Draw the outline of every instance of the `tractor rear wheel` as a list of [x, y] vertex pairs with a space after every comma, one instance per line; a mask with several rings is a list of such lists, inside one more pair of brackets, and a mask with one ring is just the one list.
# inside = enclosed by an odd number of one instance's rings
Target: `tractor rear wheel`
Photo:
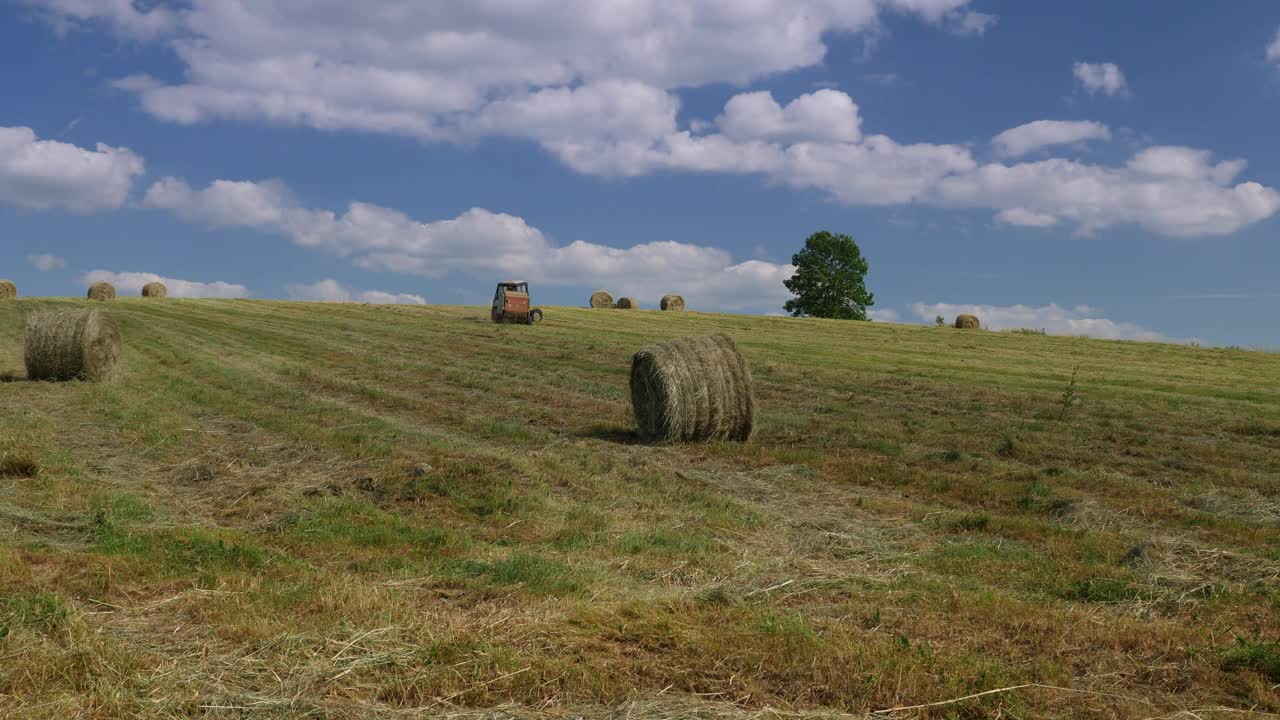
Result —
[[530, 320], [530, 324], [543, 321], [543, 313], [540, 309], [536, 309], [531, 310], [529, 316]]

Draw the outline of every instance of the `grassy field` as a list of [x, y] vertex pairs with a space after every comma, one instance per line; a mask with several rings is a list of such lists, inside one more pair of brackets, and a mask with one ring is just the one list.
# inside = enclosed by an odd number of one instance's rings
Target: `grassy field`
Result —
[[[823, 717], [942, 702], [889, 717], [1251, 717], [1280, 710], [1280, 354], [893, 325], [717, 315], [551, 308], [541, 326], [493, 326], [485, 308], [325, 305], [238, 301], [117, 301], [106, 306], [121, 323], [128, 347], [123, 378], [111, 385], [29, 383], [23, 379], [21, 315], [81, 301], [25, 300], [0, 304], [0, 503], [0, 717], [490, 717], [494, 708], [515, 717]], [[653, 340], [720, 330], [735, 336], [757, 382], [758, 436], [747, 445], [648, 446], [633, 436], [627, 382], [630, 353]]]

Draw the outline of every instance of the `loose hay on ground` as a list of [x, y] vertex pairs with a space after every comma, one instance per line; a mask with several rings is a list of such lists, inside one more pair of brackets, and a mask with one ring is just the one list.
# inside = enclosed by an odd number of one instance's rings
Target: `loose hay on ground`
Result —
[[664, 311], [683, 311], [685, 308], [685, 302], [682, 296], [673, 294], [668, 294], [663, 297], [660, 302], [660, 308]]
[[142, 296], [149, 298], [167, 298], [167, 288], [163, 283], [152, 281], [143, 286], [142, 291]]
[[8, 280], [0, 280], [0, 300], [17, 299], [18, 293], [16, 285], [12, 282]]
[[749, 440], [754, 429], [754, 397], [750, 372], [733, 339], [725, 335], [687, 337], [643, 348], [633, 356], [630, 385], [634, 414], [641, 433], [646, 439], [664, 441]]
[[65, 381], [79, 379], [95, 382], [107, 381], [114, 378], [122, 352], [122, 340], [118, 325], [111, 317], [97, 310], [69, 310], [30, 316], [27, 321], [25, 361], [28, 378], [34, 380]]
[[635, 299], [627, 297], [623, 297], [618, 299], [614, 307], [617, 309], [635, 309], [637, 305]]
[[116, 290], [111, 284], [104, 282], [99, 282], [91, 285], [88, 290], [87, 298], [91, 300], [104, 301], [116, 299]]
[[979, 320], [976, 316], [969, 314], [962, 314], [957, 316], [954, 327], [958, 329], [980, 329], [980, 324]]
[[607, 292], [601, 290], [592, 294], [590, 300], [590, 307], [597, 309], [607, 309], [613, 307], [613, 297]]

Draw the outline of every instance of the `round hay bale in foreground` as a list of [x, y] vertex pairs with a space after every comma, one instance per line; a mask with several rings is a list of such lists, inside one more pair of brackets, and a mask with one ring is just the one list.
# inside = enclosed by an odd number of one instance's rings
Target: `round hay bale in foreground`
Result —
[[31, 316], [27, 321], [25, 359], [28, 378], [32, 380], [63, 381], [79, 379], [95, 382], [107, 381], [114, 377], [122, 351], [122, 340], [118, 325], [107, 315], [97, 310], [68, 310]]
[[683, 311], [685, 308], [685, 302], [681, 295], [669, 294], [662, 297], [660, 304], [660, 308], [664, 311]]
[[980, 329], [980, 324], [979, 320], [976, 316], [969, 314], [961, 314], [956, 317], [954, 328], [961, 329]]
[[751, 374], [733, 339], [726, 335], [687, 337], [641, 349], [633, 356], [630, 383], [633, 412], [641, 435], [649, 440], [678, 442], [720, 440], [749, 441], [754, 428], [754, 401]]
[[614, 304], [615, 309], [636, 309], [637, 305], [635, 299], [627, 297], [623, 297], [618, 299], [615, 305]]
[[167, 298], [167, 288], [162, 282], [154, 281], [144, 285], [141, 292], [142, 296], [148, 298]]
[[18, 295], [17, 287], [13, 282], [4, 279], [0, 279], [0, 300], [17, 299]]
[[104, 301], [116, 299], [116, 290], [111, 284], [104, 282], [93, 283], [89, 288], [87, 296], [90, 300]]
[[613, 307], [613, 297], [607, 292], [601, 290], [592, 294], [590, 300], [590, 307], [597, 309], [607, 309]]

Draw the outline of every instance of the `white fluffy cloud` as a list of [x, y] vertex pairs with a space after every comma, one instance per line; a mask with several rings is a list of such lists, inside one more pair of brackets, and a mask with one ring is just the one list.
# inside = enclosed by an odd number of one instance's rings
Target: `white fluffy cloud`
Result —
[[61, 269], [66, 265], [65, 260], [60, 257], [50, 254], [35, 254], [26, 256], [28, 263], [34, 268], [40, 271], [45, 272]]
[[[353, 201], [343, 213], [299, 207], [280, 183], [218, 181], [203, 189], [193, 189], [181, 180], [169, 178], [157, 182], [147, 191], [144, 204], [216, 227], [246, 227], [286, 236], [299, 245], [350, 258], [357, 265], [367, 269], [433, 277], [449, 274], [521, 276], [535, 282], [564, 286], [607, 287], [616, 293], [648, 298], [679, 290], [694, 305], [730, 310], [775, 307], [790, 296], [782, 284], [795, 271], [792, 266], [756, 261], [736, 262], [728, 252], [716, 248], [673, 242], [650, 242], [622, 249], [579, 240], [559, 247], [520, 217], [474, 208], [453, 219], [422, 223], [394, 209]], [[294, 295], [308, 299], [375, 301], [329, 281], [290, 289]]]
[[1010, 306], [973, 305], [942, 303], [913, 303], [909, 309], [914, 316], [931, 325], [939, 314], [949, 320], [959, 314], [966, 313], [978, 316], [983, 327], [990, 330], [1025, 329], [1043, 330], [1050, 334], [1059, 335], [1086, 336], [1103, 339], [1122, 339], [1158, 342], [1184, 342], [1135, 324], [1103, 318], [1101, 309], [1082, 305], [1069, 309], [1053, 304], [1042, 306], [1015, 305]]
[[1101, 93], [1108, 96], [1113, 96], [1127, 93], [1128, 87], [1126, 79], [1118, 66], [1114, 63], [1109, 62], [1099, 63], [1075, 62], [1073, 68], [1073, 76], [1089, 94]]
[[716, 123], [728, 138], [739, 141], [744, 140], [858, 142], [861, 138], [860, 119], [857, 106], [846, 93], [828, 89], [823, 89], [810, 94], [801, 95], [784, 107], [779, 105], [769, 92], [754, 92], [735, 95], [728, 102]]
[[30, 127], [0, 127], [0, 202], [24, 208], [40, 210], [58, 209], [81, 212], [120, 207], [126, 202], [134, 177], [144, 173], [143, 160], [128, 149], [113, 147], [99, 143], [93, 151], [54, 140], [40, 140]]
[[426, 300], [422, 296], [405, 293], [392, 293], [376, 290], [363, 291], [351, 290], [333, 279], [326, 279], [310, 284], [287, 285], [286, 290], [290, 299], [311, 302], [329, 302], [346, 303], [355, 302], [373, 304], [426, 304]]
[[1234, 160], [1213, 164], [1210, 153], [1182, 148], [1155, 147], [1140, 152], [1124, 167], [1113, 168], [1057, 158], [1011, 165], [989, 163], [967, 173], [946, 176], [938, 182], [933, 198], [943, 206], [1000, 208], [1002, 221], [1035, 220], [1019, 224], [1049, 225], [1049, 218], [1074, 221], [1083, 234], [1130, 222], [1161, 234], [1186, 237], [1228, 234], [1280, 211], [1280, 192], [1251, 181], [1230, 185], [1244, 163]]
[[1275, 37], [1267, 47], [1265, 53], [1267, 60], [1272, 62], [1280, 63], [1280, 30], [1277, 30]]
[[1038, 120], [1002, 132], [993, 138], [993, 143], [1001, 154], [1007, 157], [1019, 157], [1035, 150], [1062, 144], [1078, 143], [1089, 140], [1108, 140], [1112, 137], [1109, 128], [1101, 123], [1085, 121], [1066, 121]]
[[826, 53], [825, 37], [875, 29], [884, 11], [908, 14], [960, 34], [981, 35], [994, 21], [994, 16], [968, 10], [969, 0], [693, 0], [675, 4], [661, 0], [527, 0], [520, 2], [407, 3], [400, 0], [368, 0], [356, 11], [344, 0], [160, 0], [144, 3], [128, 0], [21, 0], [44, 11], [61, 28], [98, 21], [133, 39], [158, 38], [169, 45], [186, 68], [184, 83], [168, 84], [146, 77], [128, 78], [118, 86], [137, 94], [147, 111], [169, 121], [190, 123], [223, 117], [337, 129], [360, 129], [430, 138], [466, 136], [479, 117], [496, 114], [490, 104], [560, 102], [557, 98], [530, 99], [544, 91], [574, 94], [578, 88], [618, 82], [642, 85], [657, 93], [715, 83], [743, 84], [756, 78], [820, 64]]
[[[470, 142], [497, 135], [531, 139], [577, 172], [609, 176], [635, 176], [667, 171], [756, 174], [775, 184], [819, 191], [850, 205], [920, 204], [991, 209], [1002, 223], [1045, 226], [1069, 221], [1085, 232], [1131, 223], [1161, 234], [1187, 236], [1228, 234], [1280, 211], [1277, 191], [1250, 181], [1230, 185], [1244, 161], [1213, 162], [1206, 151], [1148, 149], [1120, 168], [1056, 158], [1014, 162], [1033, 150], [1108, 138], [1109, 130], [1099, 123], [1038, 121], [1000, 133], [994, 141], [1005, 162], [980, 164], [966, 145], [946, 142], [905, 143], [866, 130], [862, 109], [844, 92], [828, 88], [779, 101], [769, 92], [743, 92], [730, 97], [716, 119], [680, 123], [680, 89], [740, 82], [819, 64], [825, 56], [824, 36], [875, 29], [883, 11], [906, 13], [954, 32], [981, 34], [995, 21], [963, 0], [696, 0], [675, 4], [653, 0], [524, 0], [519, 3], [406, 3], [399, 0], [369, 0], [357, 12], [341, 0], [163, 0], [144, 4], [122, 0], [25, 0], [68, 22], [106, 22], [123, 33], [163, 39], [186, 67], [185, 79], [177, 85], [146, 77], [125, 78], [116, 85], [138, 95], [147, 111], [174, 122], [195, 123], [221, 118], [411, 135], [429, 140]], [[555, 264], [526, 257], [534, 243], [520, 241], [498, 259], [437, 239], [454, 231], [506, 241], [505, 216], [475, 213], [444, 223], [417, 224], [392, 210], [356, 203], [342, 216], [302, 209], [271, 184], [222, 182], [197, 193], [177, 182], [152, 187], [146, 203], [175, 209], [190, 219], [222, 224], [225, 204], [248, 214], [229, 223], [278, 227], [304, 245], [342, 248], [370, 266], [398, 265], [427, 275], [443, 267]], [[1073, 72], [1088, 93], [1126, 93], [1124, 76], [1113, 63], [1078, 63]], [[409, 253], [383, 233], [377, 248], [349, 238], [379, 224], [414, 229], [415, 248]]]
[[154, 273], [140, 272], [116, 272], [104, 270], [94, 270], [84, 275], [83, 279], [85, 283], [106, 282], [111, 284], [124, 294], [139, 294], [143, 286], [150, 282], [160, 282], [164, 284], [170, 297], [181, 298], [226, 298], [235, 299], [248, 297], [251, 293], [245, 285], [234, 284], [221, 281], [201, 282], [165, 277]]

